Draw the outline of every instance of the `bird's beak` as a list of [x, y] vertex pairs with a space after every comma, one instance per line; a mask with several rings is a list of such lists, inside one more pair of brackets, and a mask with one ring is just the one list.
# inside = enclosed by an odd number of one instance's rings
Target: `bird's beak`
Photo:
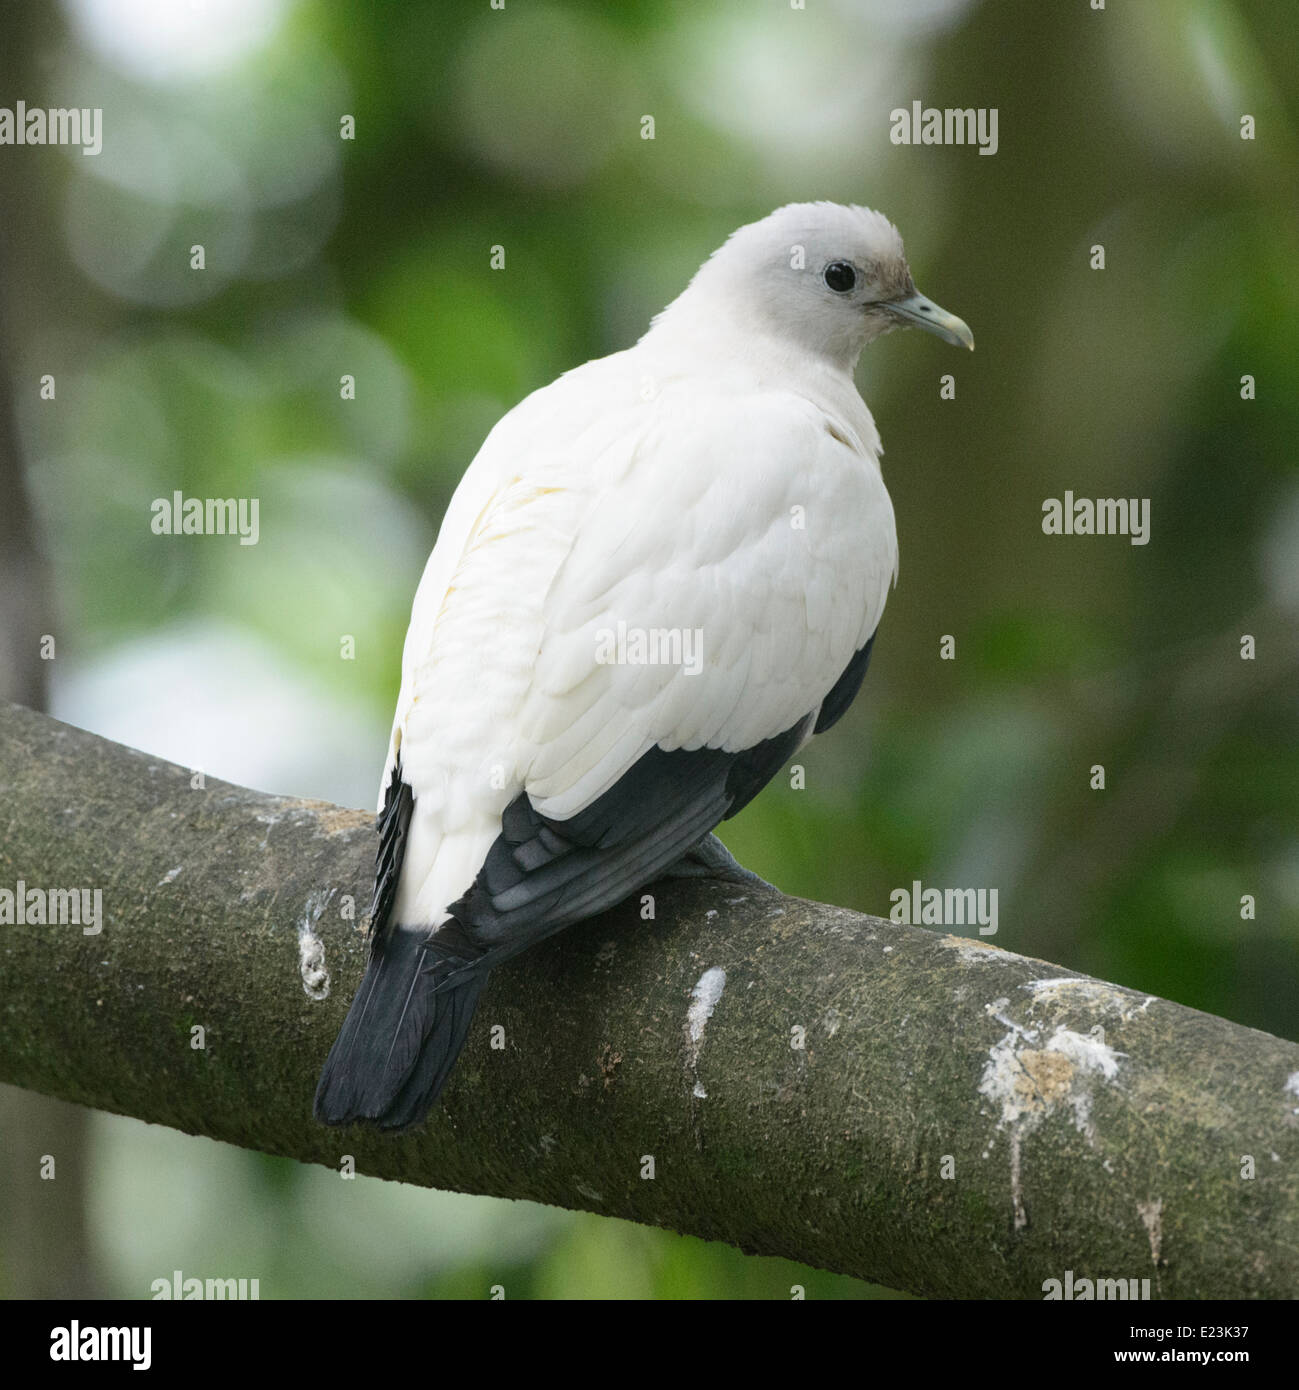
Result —
[[888, 302], [880, 306], [904, 324], [918, 326], [957, 346], [963, 346], [972, 351], [974, 347], [974, 339], [971, 330], [963, 320], [941, 308], [919, 292], [914, 292], [906, 297]]

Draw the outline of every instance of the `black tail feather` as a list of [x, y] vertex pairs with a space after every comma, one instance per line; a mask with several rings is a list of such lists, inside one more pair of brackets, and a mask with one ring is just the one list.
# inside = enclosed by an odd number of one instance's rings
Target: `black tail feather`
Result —
[[475, 970], [452, 984], [445, 985], [433, 996], [436, 1002], [432, 1028], [407, 1079], [378, 1121], [382, 1129], [396, 1132], [419, 1126], [442, 1091], [461, 1051], [487, 975], [485, 970]]
[[460, 939], [459, 931], [448, 933], [393, 925], [376, 941], [366, 973], [323, 1069], [315, 1096], [314, 1113], [322, 1123], [336, 1126], [366, 1119], [387, 1130], [407, 1129], [421, 1122], [442, 1090], [462, 1048], [487, 972], [471, 959], [451, 952], [447, 938]]

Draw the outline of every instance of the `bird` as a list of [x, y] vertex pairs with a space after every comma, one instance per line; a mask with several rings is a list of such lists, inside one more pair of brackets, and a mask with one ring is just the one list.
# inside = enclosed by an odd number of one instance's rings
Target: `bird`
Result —
[[880, 469], [880, 435], [852, 376], [863, 347], [893, 329], [912, 325], [972, 350], [972, 330], [916, 290], [897, 228], [866, 206], [816, 202], [790, 204], [731, 233], [632, 347], [584, 363], [528, 396], [496, 423], [455, 490], [414, 598], [378, 808], [378, 844], [366, 971], [320, 1076], [313, 1112], [327, 1126], [359, 1122], [399, 1134], [421, 1125], [448, 1082], [490, 970], [556, 932], [597, 914], [659, 878], [677, 874], [759, 884], [712, 832], [748, 804], [808, 739], [833, 727], [859, 693], [898, 560], [894, 512]]

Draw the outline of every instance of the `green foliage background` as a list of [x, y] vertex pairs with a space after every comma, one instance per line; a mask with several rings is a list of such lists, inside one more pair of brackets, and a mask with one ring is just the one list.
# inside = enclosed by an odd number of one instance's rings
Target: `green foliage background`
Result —
[[[727, 232], [787, 201], [821, 198], [879, 206], [901, 227], [920, 288], [972, 324], [979, 348], [969, 359], [922, 334], [895, 335], [867, 350], [858, 379], [883, 434], [903, 558], [864, 694], [836, 732], [805, 750], [806, 792], [776, 783], [726, 831], [732, 850], [787, 891], [887, 915], [892, 889], [922, 883], [998, 888], [1001, 944], [1293, 1038], [1299, 997], [1299, 641], [1299, 346], [1295, 13], [1286, 0], [1056, 0], [849, 0], [598, 3], [414, 4], [269, 0], [225, 4], [221, 29], [167, 45], [147, 0], [15, 5], [0, 101], [104, 107], [104, 153], [0, 148], [7, 367], [56, 610], [55, 713], [230, 779], [369, 805], [382, 762], [409, 604], [447, 499], [490, 425], [524, 395], [580, 361], [629, 345]], [[863, 1284], [600, 1218], [359, 1181], [100, 1116], [87, 1155], [97, 1278], [108, 1293], [137, 1298], [169, 1274], [259, 1277], [263, 1296], [469, 1296], [760, 1297], [872, 1295]], [[260, 544], [154, 537], [149, 505], [174, 492], [260, 498]], [[1041, 502], [1069, 488], [1082, 497], [1151, 497], [1151, 543], [1043, 536]], [[999, 109], [999, 151], [891, 145], [888, 112], [913, 102]], [[261, 20], [265, 35], [241, 45], [239, 24]], [[957, 399], [939, 400], [939, 374], [951, 372]], [[356, 401], [339, 399], [341, 374], [356, 376]], [[192, 244], [205, 245], [207, 270], [189, 270]]]

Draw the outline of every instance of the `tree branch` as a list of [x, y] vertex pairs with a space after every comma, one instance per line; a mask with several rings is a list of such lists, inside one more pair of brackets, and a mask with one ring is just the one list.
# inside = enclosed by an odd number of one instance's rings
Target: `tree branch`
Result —
[[[374, 847], [370, 815], [215, 782], [194, 791], [190, 772], [11, 705], [0, 706], [0, 889], [101, 888], [102, 933], [70, 925], [0, 925], [0, 1079], [87, 1105], [334, 1168], [350, 1153], [360, 1171], [413, 1183], [543, 1202], [656, 1224], [935, 1296], [1041, 1297], [1046, 1279], [1149, 1278], [1154, 1298], [1299, 1295], [1299, 1046], [1201, 1013], [979, 943], [776, 894], [697, 880], [654, 885], [655, 921], [641, 921], [639, 899], [551, 940], [494, 973], [452, 1083], [423, 1132], [403, 1138], [320, 1128], [310, 1117], [316, 1076], [363, 970], [362, 922], [344, 918], [345, 902], [368, 903]], [[712, 1015], [692, 993], [707, 971], [726, 972]]]

